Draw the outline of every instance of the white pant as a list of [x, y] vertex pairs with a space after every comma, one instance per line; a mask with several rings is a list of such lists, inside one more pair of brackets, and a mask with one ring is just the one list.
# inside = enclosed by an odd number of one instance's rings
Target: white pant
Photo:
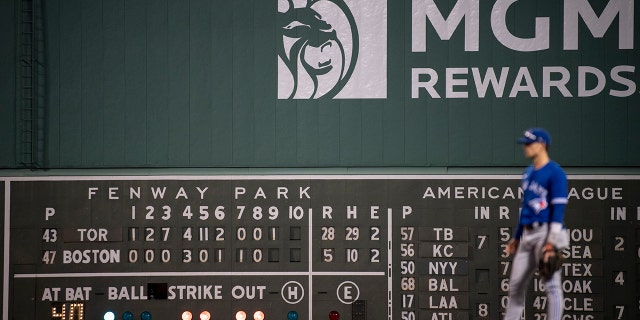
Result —
[[[545, 244], [548, 231], [547, 224], [531, 230], [524, 230], [523, 234], [513, 260], [509, 285], [509, 299], [504, 320], [520, 320], [525, 305], [525, 293], [536, 269], [539, 260], [542, 255], [542, 249]], [[561, 320], [563, 311], [563, 293], [561, 285], [561, 269], [554, 273], [550, 280], [545, 283], [545, 289], [547, 297], [547, 320]]]

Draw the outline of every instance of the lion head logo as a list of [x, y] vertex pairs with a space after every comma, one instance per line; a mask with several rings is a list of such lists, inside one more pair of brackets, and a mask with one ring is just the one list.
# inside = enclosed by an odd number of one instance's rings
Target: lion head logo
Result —
[[353, 15], [343, 0], [279, 0], [278, 6], [277, 23], [279, 30], [279, 37], [277, 45], [278, 63], [278, 97], [282, 99], [313, 99], [323, 97], [331, 98], [340, 92], [348, 81], [354, 69], [358, 54], [358, 33]]

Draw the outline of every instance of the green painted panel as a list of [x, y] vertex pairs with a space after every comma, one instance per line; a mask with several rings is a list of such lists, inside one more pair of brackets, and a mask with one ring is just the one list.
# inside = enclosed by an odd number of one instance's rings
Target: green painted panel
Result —
[[[248, 75], [252, 82], [253, 106], [252, 120], [254, 124], [252, 135], [254, 141], [253, 150], [249, 150], [253, 155], [253, 165], [272, 166], [276, 163], [276, 139], [275, 135], [276, 115], [276, 95], [275, 86], [277, 70], [271, 55], [261, 53], [266, 52], [275, 52], [275, 20], [269, 15], [255, 14], [262, 12], [273, 12], [276, 2], [270, 1], [256, 2], [253, 8], [251, 36], [255, 49], [251, 49], [252, 55], [253, 74], [262, 74], [264, 77], [256, 78]], [[245, 130], [240, 123], [236, 130]], [[243, 10], [235, 10], [242, 15]], [[236, 19], [243, 19], [238, 15]]]
[[291, 163], [307, 163], [311, 166], [316, 166], [320, 163], [318, 162], [319, 154], [318, 148], [319, 142], [319, 125], [318, 110], [319, 106], [317, 101], [313, 101], [311, 102], [305, 102], [303, 107], [299, 104], [297, 115], [297, 123], [300, 124], [296, 127], [297, 131], [295, 137], [297, 137], [296, 146], [296, 158], [291, 159]]
[[45, 22], [45, 27], [49, 32], [48, 39], [48, 53], [46, 57], [47, 68], [49, 72], [46, 78], [47, 102], [46, 104], [47, 112], [45, 136], [45, 166], [50, 167], [60, 167], [60, 137], [59, 133], [60, 125], [60, 87], [60, 71], [61, 61], [60, 56], [61, 52], [60, 48], [61, 44], [60, 39], [60, 6], [58, 1], [54, 0], [43, 3], [43, 9], [47, 14], [48, 18]]
[[125, 21], [124, 16], [125, 4], [121, 1], [104, 1], [102, 8], [103, 35], [104, 39], [102, 72], [104, 77], [103, 82], [103, 119], [104, 123], [103, 148], [103, 164], [108, 167], [118, 167], [125, 166], [125, 134], [125, 121], [127, 110], [125, 95], [126, 82], [125, 73]]
[[[388, 81], [387, 86], [388, 100], [383, 100], [381, 103], [383, 121], [382, 126], [382, 135], [383, 159], [382, 164], [392, 166], [396, 166], [405, 164], [405, 129], [404, 116], [405, 108], [400, 106], [405, 106], [404, 97], [410, 95], [410, 87], [405, 84], [406, 80], [400, 80], [396, 81]], [[403, 36], [387, 37], [388, 51], [398, 53], [387, 55], [387, 72], [388, 78], [395, 79], [405, 79], [411, 74], [404, 68], [400, 68], [406, 58], [406, 54], [400, 53], [410, 51], [410, 24], [406, 20], [406, 8], [411, 6], [409, 2], [399, 1], [397, 5], [387, 7], [387, 30], [388, 34], [406, 34]]]
[[296, 142], [298, 139], [298, 121], [297, 114], [301, 109], [296, 101], [292, 101], [278, 100], [276, 104], [275, 113], [276, 117], [275, 128], [276, 158], [275, 156], [276, 166], [285, 167], [290, 166], [296, 161], [298, 155], [297, 148], [298, 146]]
[[[603, 99], [599, 97], [593, 97], [588, 99], [582, 105], [582, 114], [580, 115], [582, 120], [579, 127], [575, 128], [580, 130], [581, 136], [580, 142], [582, 149], [581, 153], [583, 163], [603, 163], [605, 158], [605, 136], [604, 132], [605, 128], [603, 120], [605, 118], [604, 113], [604, 109], [597, 106], [603, 104]], [[563, 151], [554, 147], [553, 152], [560, 153]]]
[[625, 163], [629, 157], [627, 145], [628, 128], [626, 124], [627, 112], [626, 114], [627, 106], [611, 99], [605, 99], [605, 104], [607, 107], [605, 110], [605, 134], [604, 138], [605, 144], [605, 148], [604, 152], [605, 156], [605, 163], [602, 165], [611, 165], [617, 163]]
[[495, 103], [495, 99], [491, 99], [489, 103], [491, 103], [490, 111], [492, 116], [490, 133], [487, 138], [491, 140], [491, 158], [493, 163], [501, 165], [507, 165], [517, 163], [522, 157], [522, 151], [519, 145], [515, 144], [514, 132], [518, 133], [523, 131], [527, 124], [516, 123], [516, 111], [518, 107], [514, 101], [509, 104], [503, 104]]
[[60, 1], [60, 18], [59, 22], [60, 28], [60, 60], [59, 89], [60, 87], [58, 135], [59, 143], [59, 165], [63, 167], [83, 167], [82, 156], [82, 127], [85, 120], [82, 116], [82, 7], [83, 0]]
[[207, 31], [212, 29], [211, 25], [212, 3], [206, 0], [190, 1], [189, 54], [189, 81], [190, 97], [189, 104], [190, 126], [189, 135], [181, 138], [189, 140], [190, 151], [190, 165], [205, 166], [212, 161], [212, 148], [216, 143], [212, 134], [213, 127], [216, 126], [212, 123], [212, 111], [214, 98], [211, 91], [215, 78], [221, 76], [211, 73], [208, 67], [212, 64], [212, 39]]
[[255, 102], [263, 100], [253, 96], [253, 90], [255, 83], [256, 60], [255, 55], [262, 48], [255, 48], [254, 42], [255, 38], [253, 24], [255, 11], [253, 2], [245, 1], [233, 1], [232, 46], [234, 54], [232, 60], [232, 76], [233, 86], [232, 90], [233, 108], [233, 127], [232, 131], [233, 137], [232, 155], [234, 164], [241, 166], [255, 166], [255, 159], [254, 149], [256, 140], [255, 135], [255, 123], [260, 120], [254, 118], [254, 108], [258, 107]]
[[363, 107], [362, 117], [363, 127], [363, 137], [368, 137], [362, 140], [362, 158], [361, 165], [366, 166], [375, 166], [384, 162], [383, 153], [384, 148], [383, 139], [383, 134], [384, 130], [383, 125], [384, 122], [383, 117], [383, 101], [380, 100], [362, 101]]
[[627, 101], [627, 123], [629, 123], [628, 127], [627, 136], [623, 139], [626, 141], [626, 145], [628, 157], [627, 156], [626, 162], [630, 165], [637, 165], [637, 155], [640, 154], [640, 131], [637, 126], [632, 124], [634, 123], [628, 121], [635, 121], [636, 125], [640, 121], [640, 108], [632, 107], [640, 105], [640, 100], [637, 96], [632, 98]]
[[362, 140], [368, 138], [362, 136], [362, 106], [359, 101], [349, 100], [340, 101], [340, 109], [339, 114], [340, 124], [339, 128], [340, 136], [340, 164], [348, 166], [356, 166], [362, 162]]
[[147, 104], [148, 100], [147, 83], [147, 60], [148, 56], [147, 45], [147, 7], [145, 1], [125, 0], [124, 15], [125, 34], [124, 39], [125, 46], [124, 57], [124, 72], [125, 80], [124, 103], [125, 107], [124, 128], [125, 137], [123, 149], [124, 153], [124, 163], [128, 166], [144, 166], [149, 164], [147, 156], [148, 149], [147, 128], [148, 121]]
[[189, 6], [184, 5], [184, 1], [176, 0], [168, 0], [167, 5], [167, 97], [167, 121], [166, 126], [168, 135], [167, 140], [167, 166], [190, 166], [190, 144], [186, 138], [190, 132], [190, 119], [189, 106], [190, 96], [189, 65], [190, 61], [189, 34], [189, 17], [190, 11]]
[[[326, 166], [338, 166], [340, 163], [340, 118], [333, 115], [339, 113], [340, 105], [329, 100], [321, 100], [317, 102], [318, 128], [318, 145], [317, 149], [318, 159], [318, 165], [323, 164]], [[312, 146], [306, 146], [306, 148], [311, 149], [314, 147]]]
[[10, 168], [16, 166], [16, 143], [17, 139], [16, 132], [16, 115], [15, 111], [16, 99], [16, 61], [15, 47], [17, 43], [16, 34], [16, 23], [14, 14], [16, 9], [17, 1], [2, 1], [0, 4], [0, 42], [4, 44], [0, 48], [0, 70], [4, 70], [0, 75], [0, 107], [0, 150], [4, 150], [0, 154], [0, 168]]
[[[426, 143], [426, 159], [425, 164], [428, 166], [442, 166], [449, 162], [450, 150], [450, 121], [447, 120], [450, 118], [450, 111], [446, 103], [439, 103], [429, 103], [425, 111], [426, 115], [419, 110], [414, 111], [414, 114], [407, 112], [410, 121], [416, 118], [416, 130], [421, 134], [416, 134], [410, 137], [411, 139], [407, 143], [408, 158], [412, 150], [410, 142], [412, 139], [420, 147]], [[426, 125], [417, 121], [423, 121], [426, 117]], [[408, 127], [413, 127], [409, 122]]]
[[[623, 49], [628, 13], [638, 25], [640, 6], [634, 5], [632, 11], [617, 6], [632, 0], [566, 0], [553, 2], [515, 1], [504, 11], [496, 1], [435, 1], [437, 11], [421, 12], [420, 5], [428, 4], [428, 0], [317, 2], [309, 8], [300, 0], [293, 9], [284, 1], [260, 1], [150, 0], [142, 1], [46, 1], [47, 87], [46, 164], [52, 168], [137, 167], [318, 167], [401, 166], [416, 167], [519, 166], [527, 162], [514, 139], [527, 127], [544, 126], [555, 136], [551, 155], [565, 166], [640, 166], [638, 93], [640, 32], [632, 27], [633, 48]], [[598, 20], [609, 25], [601, 38], [590, 31], [597, 23], [587, 16], [590, 9], [599, 17], [605, 8], [618, 11], [612, 21]], [[536, 36], [536, 23], [548, 22], [548, 48], [532, 48], [528, 42]], [[0, 159], [0, 166], [14, 166], [15, 154], [5, 153]], [[563, 15], [566, 5], [582, 6], [580, 16]], [[19, 131], [17, 122], [1, 127], [15, 136]], [[16, 105], [15, 94], [3, 95], [10, 105]], [[575, 21], [576, 29], [564, 35], [564, 28]], [[316, 88], [316, 95], [328, 94], [317, 99], [306, 98]], [[286, 99], [296, 83], [295, 99]], [[413, 27], [424, 21], [423, 34]], [[579, 49], [567, 48], [575, 38]], [[4, 82], [0, 90], [16, 88]], [[3, 111], [11, 120], [17, 117], [9, 111]], [[10, 41], [12, 36], [3, 31], [2, 36]], [[477, 9], [466, 8], [465, 4], [477, 5]], [[500, 31], [502, 13], [505, 29]], [[424, 42], [425, 51], [416, 48]]]
[[480, 100], [473, 103], [468, 103], [468, 112], [467, 116], [470, 122], [474, 122], [475, 126], [468, 125], [465, 131], [467, 135], [466, 141], [468, 144], [468, 150], [466, 162], [481, 162], [487, 159], [492, 159], [492, 150], [497, 147], [493, 138], [497, 133], [498, 126], [493, 121], [493, 113], [491, 100]]
[[[403, 125], [403, 151], [404, 163], [413, 166], [418, 166], [426, 163], [428, 156], [431, 152], [437, 152], [435, 145], [431, 146], [424, 138], [428, 138], [426, 130], [427, 130], [426, 123], [429, 121], [427, 107], [423, 106], [423, 102], [407, 101], [402, 113], [403, 117], [402, 121]], [[443, 144], [438, 144], [438, 146], [443, 146]]]
[[234, 121], [233, 117], [234, 103], [232, 92], [234, 88], [234, 81], [235, 75], [233, 69], [237, 51], [233, 46], [234, 36], [234, 16], [233, 7], [221, 1], [214, 1], [211, 7], [211, 34], [213, 40], [210, 65], [212, 78], [209, 89], [212, 97], [212, 112], [209, 125], [212, 131], [211, 136], [211, 144], [208, 149], [212, 156], [212, 160], [209, 166], [233, 166], [234, 162], [233, 153], [234, 143]]
[[147, 0], [147, 7], [147, 112], [147, 157], [149, 166], [165, 166], [169, 158], [169, 125], [170, 121], [168, 100], [169, 94], [168, 75], [168, 43], [167, 39], [168, 29], [168, 4], [166, 0]]
[[102, 22], [102, 1], [81, 1], [81, 58], [80, 62], [81, 96], [81, 157], [82, 165], [90, 163], [100, 166], [104, 164], [103, 160], [104, 156], [104, 88], [102, 84], [104, 80], [103, 68], [104, 62], [103, 56], [104, 28]]
[[396, 104], [391, 104], [382, 102], [382, 149], [383, 157], [381, 164], [388, 166], [396, 166], [405, 164], [405, 147], [404, 134], [405, 129], [404, 116], [404, 108], [398, 109]]
[[471, 109], [468, 101], [458, 99], [449, 101], [447, 108], [449, 111], [449, 134], [449, 158], [448, 160], [451, 165], [464, 165], [464, 163], [468, 162], [471, 155], [471, 148], [472, 144], [481, 148], [490, 148], [488, 141], [481, 139], [473, 139], [469, 131], [471, 127], [471, 122], [479, 121], [470, 117], [470, 113]]

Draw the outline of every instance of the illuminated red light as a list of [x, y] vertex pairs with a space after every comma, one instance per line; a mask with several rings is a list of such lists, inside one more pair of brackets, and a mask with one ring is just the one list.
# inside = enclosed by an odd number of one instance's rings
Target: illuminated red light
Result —
[[235, 316], [236, 320], [245, 320], [246, 318], [246, 313], [243, 311], [238, 311]]
[[207, 311], [202, 311], [200, 314], [200, 320], [210, 320], [211, 318], [211, 314]]
[[265, 316], [263, 312], [259, 310], [260, 311], [256, 311], [253, 316], [254, 320], [264, 320]]

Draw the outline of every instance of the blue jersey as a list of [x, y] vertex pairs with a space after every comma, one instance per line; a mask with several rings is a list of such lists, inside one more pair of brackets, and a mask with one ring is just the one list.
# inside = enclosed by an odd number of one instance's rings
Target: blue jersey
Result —
[[522, 179], [522, 186], [523, 194], [519, 225], [514, 236], [517, 240], [521, 237], [523, 230], [523, 226], [535, 223], [548, 223], [553, 222], [564, 223], [564, 213], [565, 207], [568, 202], [567, 180], [566, 175], [560, 166], [555, 161], [551, 161], [541, 168], [536, 170], [533, 166], [529, 166], [524, 172]]

